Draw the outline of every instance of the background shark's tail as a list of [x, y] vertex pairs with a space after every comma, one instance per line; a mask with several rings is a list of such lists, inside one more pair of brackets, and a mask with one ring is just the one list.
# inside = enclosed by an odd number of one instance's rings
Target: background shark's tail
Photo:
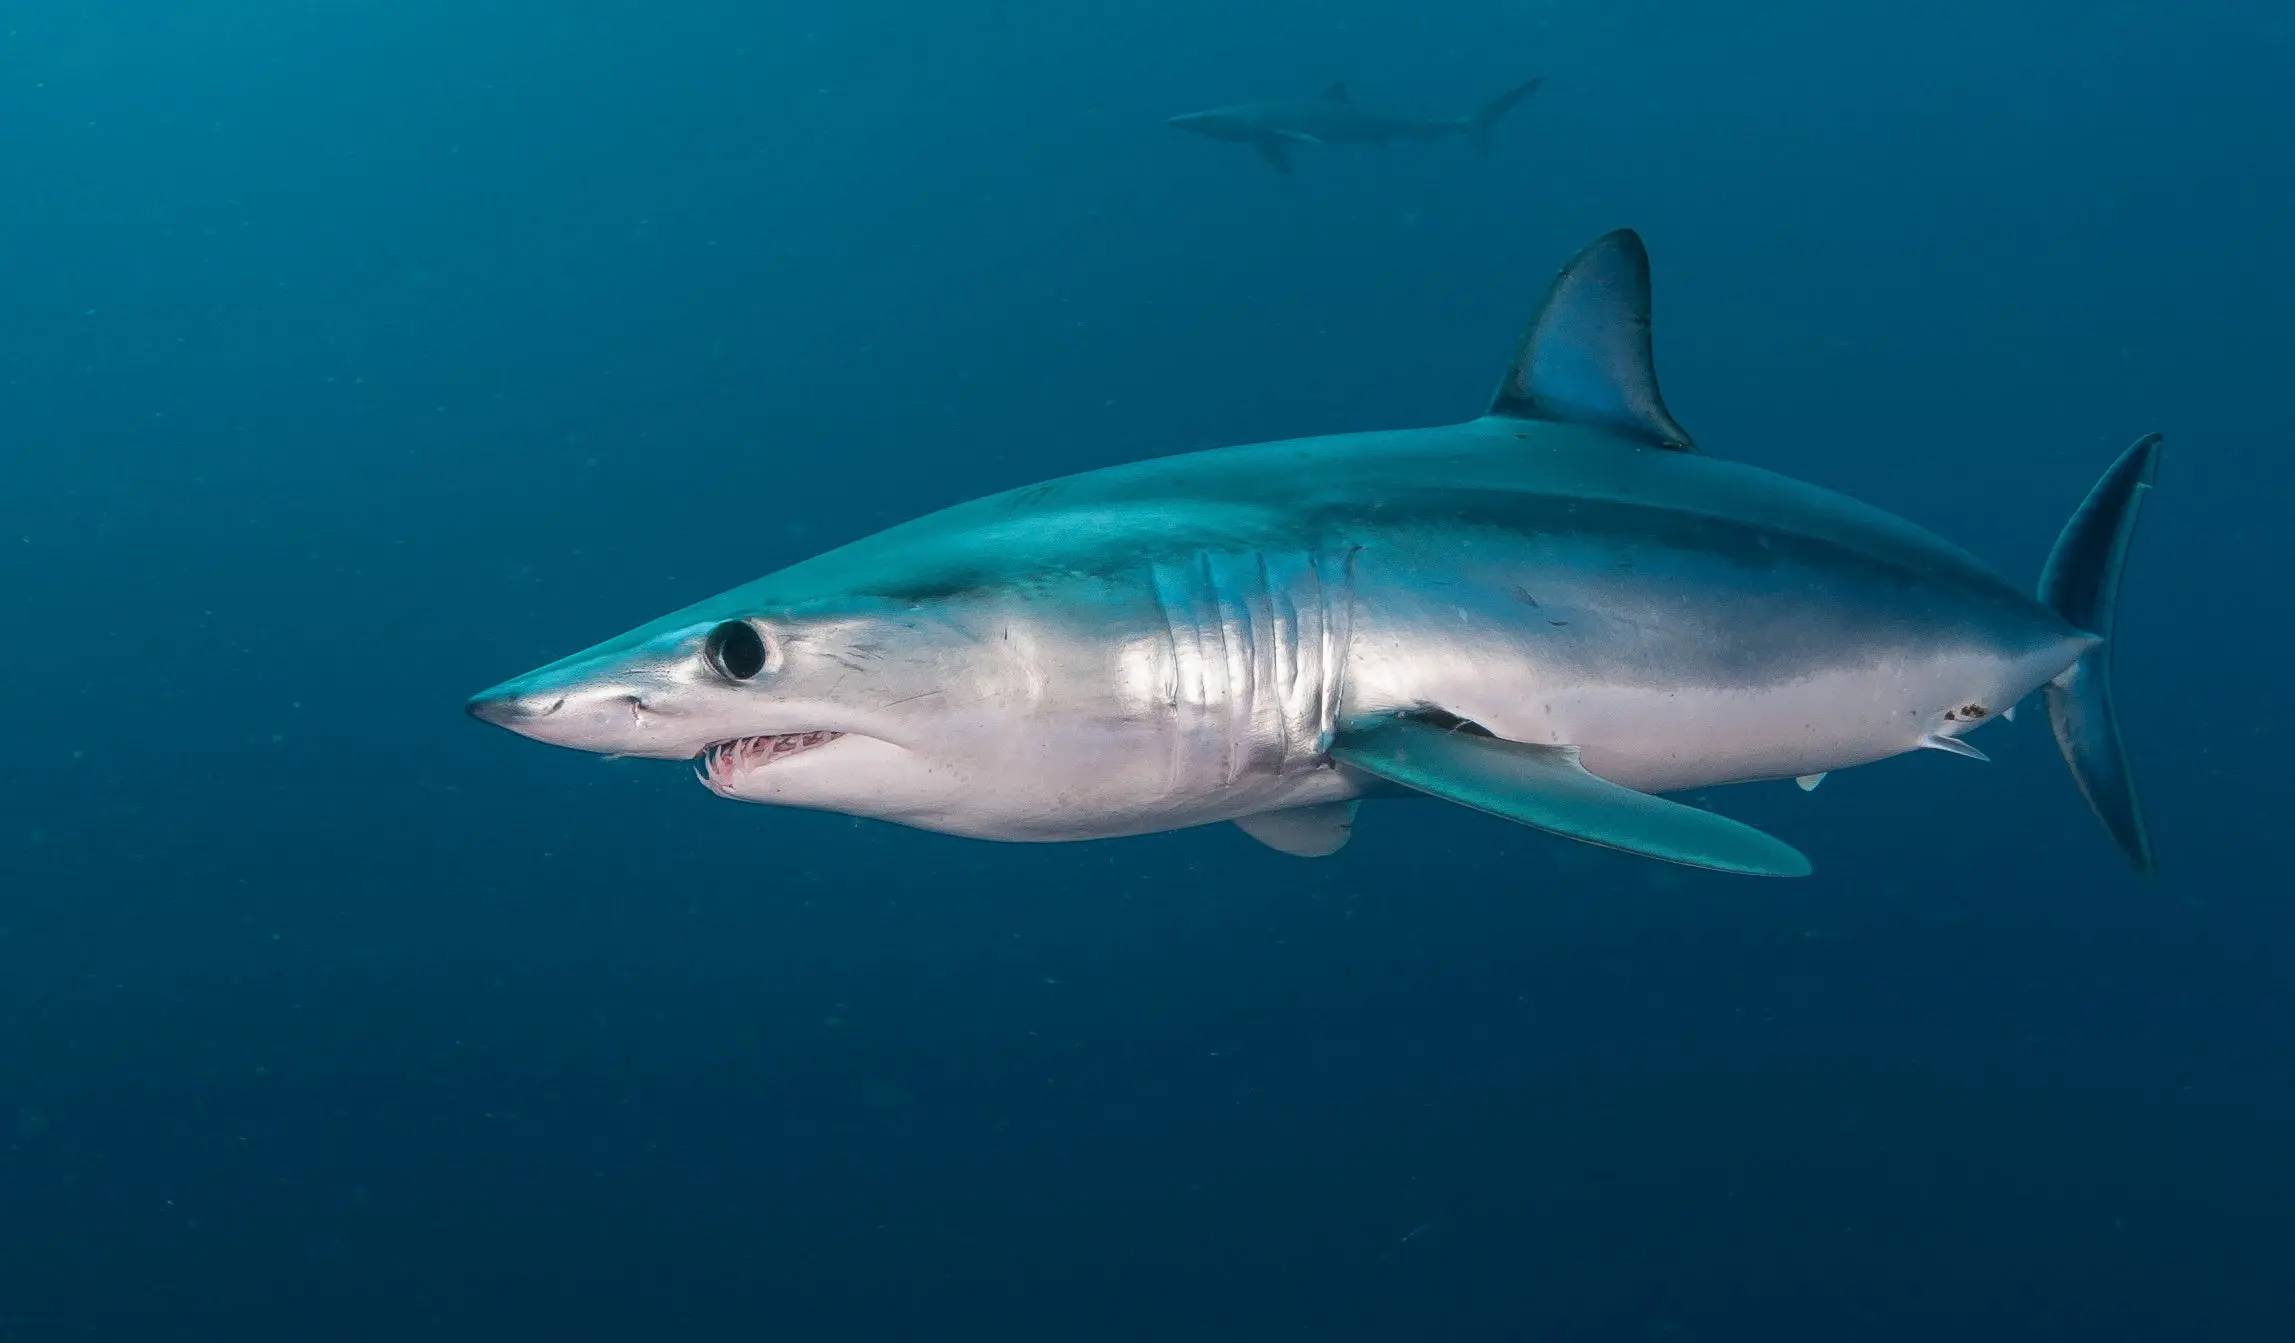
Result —
[[2143, 497], [2151, 489], [2161, 437], [2153, 433], [2130, 446], [2095, 485], [2059, 535], [2041, 576], [2038, 598], [2076, 628], [2101, 636], [2104, 640], [2043, 689], [2044, 699], [2059, 748], [2086, 800], [2138, 871], [2149, 875], [2155, 864], [2111, 697], [2110, 663], [2115, 610], [2125, 559]]
[[1468, 141], [1478, 153], [1489, 154], [1492, 132], [1498, 121], [1539, 89], [1543, 77], [1531, 79], [1495, 97], [1474, 113], [1463, 119]]

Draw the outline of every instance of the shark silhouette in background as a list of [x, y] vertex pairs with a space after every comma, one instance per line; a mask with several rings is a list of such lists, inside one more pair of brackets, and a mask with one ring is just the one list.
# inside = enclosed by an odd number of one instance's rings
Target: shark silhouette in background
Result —
[[1248, 103], [1175, 116], [1166, 123], [1216, 140], [1249, 144], [1271, 165], [1286, 175], [1294, 171], [1289, 149], [1298, 145], [1367, 144], [1382, 148], [1396, 140], [1426, 142], [1461, 136], [1480, 153], [1488, 153], [1495, 124], [1538, 89], [1543, 80], [1534, 78], [1505, 91], [1469, 115], [1441, 118], [1391, 117], [1362, 109], [1352, 99], [1345, 83], [1334, 83], [1316, 98]]

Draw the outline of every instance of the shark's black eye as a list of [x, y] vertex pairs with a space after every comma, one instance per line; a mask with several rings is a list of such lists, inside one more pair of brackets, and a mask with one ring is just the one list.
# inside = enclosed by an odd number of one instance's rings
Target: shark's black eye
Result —
[[705, 653], [712, 666], [721, 674], [732, 680], [744, 681], [754, 678], [764, 667], [767, 655], [763, 640], [753, 626], [743, 621], [728, 621], [713, 629], [705, 642]]

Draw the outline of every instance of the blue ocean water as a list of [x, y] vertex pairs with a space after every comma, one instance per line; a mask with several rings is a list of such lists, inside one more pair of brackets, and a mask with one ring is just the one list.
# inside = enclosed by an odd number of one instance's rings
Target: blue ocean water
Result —
[[[768, 5], [439, 0], [23, 1], [0, 12], [0, 585], [11, 746], [0, 758], [0, 1339], [2171, 1339], [2287, 1337], [2295, 1327], [2295, 927], [2285, 833], [2287, 530], [2295, 16], [2261, 0], [1893, 7], [1562, 0]], [[2122, 601], [2118, 689], [2164, 870], [2130, 877], [2033, 719], [1985, 730], [1990, 767], [1938, 754], [1714, 796], [1817, 860], [1807, 882], [1751, 882], [1633, 861], [1436, 805], [1367, 810], [1354, 845], [1321, 863], [1272, 854], [1228, 827], [1092, 845], [1004, 847], [711, 799], [677, 766], [552, 752], [464, 718], [473, 690], [917, 511], [1046, 476], [1222, 442], [1460, 419], [1479, 411], [1554, 267], [1620, 224], [1649, 240], [1667, 399], [1706, 450], [1836, 487], [1934, 528], [2026, 582], [2095, 474], [2140, 432], [2170, 436]], [[1447, 116], [1533, 74], [1547, 81], [1480, 160], [1461, 145], [1300, 148], [1295, 174], [1160, 124], [1176, 112], [1347, 83], [1366, 104]]]

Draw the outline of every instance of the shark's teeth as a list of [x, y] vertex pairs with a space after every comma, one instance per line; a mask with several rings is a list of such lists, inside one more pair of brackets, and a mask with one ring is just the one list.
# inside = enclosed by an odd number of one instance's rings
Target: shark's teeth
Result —
[[832, 731], [812, 731], [800, 733], [750, 737], [714, 744], [703, 751], [700, 773], [704, 782], [715, 789], [729, 785], [737, 776], [771, 764], [780, 759], [822, 746], [841, 737], [843, 733]]

